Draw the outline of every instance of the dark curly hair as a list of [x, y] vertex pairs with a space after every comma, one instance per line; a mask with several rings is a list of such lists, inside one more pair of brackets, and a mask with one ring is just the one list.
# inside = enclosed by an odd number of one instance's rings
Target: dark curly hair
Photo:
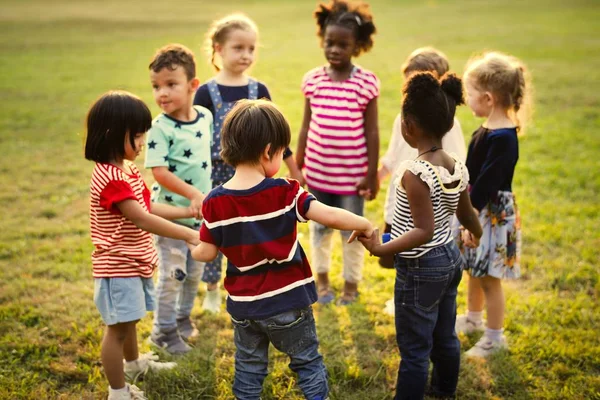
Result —
[[157, 73], [166, 68], [173, 71], [180, 66], [183, 68], [186, 74], [188, 81], [194, 79], [196, 76], [196, 69], [195, 58], [191, 50], [180, 44], [169, 44], [159, 49], [155, 54], [149, 66], [149, 69]]
[[452, 73], [446, 74], [439, 81], [432, 72], [417, 72], [412, 75], [405, 84], [402, 91], [403, 95], [402, 114], [404, 118], [415, 123], [428, 134], [441, 139], [452, 127], [457, 105], [464, 104], [462, 84], [461, 79]]
[[344, 0], [331, 0], [329, 4], [322, 3], [318, 5], [314, 13], [314, 16], [317, 22], [317, 34], [321, 40], [321, 45], [328, 25], [338, 25], [352, 30], [355, 36], [357, 47], [354, 56], [358, 56], [363, 52], [367, 52], [372, 48], [373, 44], [372, 36], [376, 31], [369, 5], [363, 2], [352, 3]]

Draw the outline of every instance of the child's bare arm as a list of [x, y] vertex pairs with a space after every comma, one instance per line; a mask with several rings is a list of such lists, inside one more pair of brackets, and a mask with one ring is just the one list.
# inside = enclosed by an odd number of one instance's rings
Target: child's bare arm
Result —
[[192, 185], [190, 185], [178, 177], [165, 166], [161, 166], [157, 167], [153, 167], [152, 172], [156, 182], [170, 191], [185, 197], [191, 201], [190, 207], [194, 213], [193, 217], [198, 218], [202, 218], [201, 209], [205, 195]]
[[208, 262], [212, 261], [216, 258], [218, 253], [218, 249], [215, 245], [208, 243], [204, 242], [200, 242], [200, 244], [193, 249], [191, 253], [193, 258], [198, 261], [203, 262]]
[[132, 199], [128, 199], [117, 203], [117, 206], [123, 215], [139, 228], [145, 231], [162, 236], [185, 241], [192, 244], [199, 244], [198, 232], [190, 228], [175, 224], [156, 215], [146, 212], [138, 202]]
[[365, 218], [357, 215], [349, 211], [339, 208], [328, 206], [318, 201], [315, 200], [310, 202], [310, 207], [306, 214], [309, 219], [334, 229], [343, 230], [354, 230], [359, 232], [366, 237], [370, 237], [373, 232], [373, 227], [369, 221]]
[[476, 238], [480, 238], [482, 235], [482, 228], [478, 218], [478, 216], [470, 201], [469, 195], [465, 189], [463, 192], [461, 192], [457, 208], [456, 215], [460, 223], [464, 227], [473, 234]]
[[364, 127], [367, 146], [368, 165], [367, 176], [358, 184], [357, 189], [358, 191], [368, 193], [368, 200], [372, 200], [375, 199], [379, 190], [379, 182], [377, 170], [379, 158], [379, 139], [378, 116], [378, 111], [377, 98], [375, 98], [370, 101], [365, 110], [364, 117]]
[[304, 162], [305, 152], [307, 140], [308, 131], [312, 113], [310, 105], [310, 100], [306, 98], [305, 103], [303, 121], [299, 134], [296, 155], [296, 162], [299, 169], [300, 169], [304, 166]]
[[402, 183], [406, 192], [410, 206], [411, 213], [415, 227], [401, 236], [384, 244], [379, 244], [379, 238], [370, 237], [370, 239], [358, 238], [373, 255], [380, 256], [395, 254], [420, 246], [428, 242], [432, 239], [434, 232], [434, 217], [433, 206], [431, 202], [429, 187], [417, 176], [412, 173], [407, 171], [403, 176]]
[[169, 220], [173, 220], [187, 218], [191, 218], [195, 216], [190, 207], [178, 207], [160, 203], [153, 203], [151, 209], [151, 213], [165, 219]]
[[284, 161], [288, 168], [290, 175], [291, 178], [296, 180], [300, 183], [301, 187], [305, 185], [305, 181], [301, 171], [296, 162], [294, 155], [291, 155], [284, 159]]

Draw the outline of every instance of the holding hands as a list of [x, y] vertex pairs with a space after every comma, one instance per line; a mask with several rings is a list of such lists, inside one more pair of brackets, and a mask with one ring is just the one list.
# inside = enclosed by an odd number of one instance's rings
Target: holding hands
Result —
[[202, 213], [202, 205], [204, 200], [206, 196], [202, 193], [198, 191], [198, 193], [191, 198], [191, 202], [189, 208], [190, 212], [190, 216], [197, 219], [201, 219], [203, 218]]

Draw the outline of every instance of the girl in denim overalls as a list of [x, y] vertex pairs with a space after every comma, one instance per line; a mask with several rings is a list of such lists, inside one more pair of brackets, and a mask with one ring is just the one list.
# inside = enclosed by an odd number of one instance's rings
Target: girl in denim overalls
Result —
[[[264, 98], [271, 99], [268, 89], [265, 85], [249, 77], [245, 73], [254, 61], [258, 30], [254, 22], [244, 15], [234, 14], [214, 22], [207, 35], [208, 46], [212, 64], [217, 72], [216, 76], [201, 86], [196, 93], [194, 100], [194, 105], [200, 105], [207, 108], [213, 113], [214, 121], [213, 141], [211, 149], [212, 169], [211, 179], [214, 188], [228, 181], [234, 175], [234, 169], [223, 161], [220, 155], [221, 149], [221, 142], [220, 131], [226, 115], [236, 102], [241, 99], [257, 99]], [[207, 283], [207, 294], [203, 302], [203, 310], [217, 313], [220, 309], [221, 301], [218, 284], [221, 278], [222, 253], [212, 262], [206, 264], [202, 280]], [[289, 169], [291, 177], [298, 180], [304, 185], [303, 177], [292, 156], [292, 152], [287, 148], [284, 154], [284, 159]], [[220, 60], [220, 64], [215, 61], [216, 55]]]
[[394, 255], [396, 274], [394, 303], [397, 341], [401, 355], [395, 399], [422, 399], [426, 393], [430, 359], [433, 364], [429, 395], [446, 398], [455, 396], [460, 366], [460, 343], [455, 332], [457, 288], [462, 276], [463, 260], [451, 232], [450, 221], [454, 214], [468, 231], [465, 245], [476, 246], [483, 231], [471, 203], [467, 189], [469, 178], [468, 170], [456, 154], [447, 154], [442, 148], [442, 140], [453, 124], [456, 106], [463, 103], [461, 80], [454, 75], [445, 74], [440, 82], [431, 72], [417, 72], [409, 78], [403, 89], [401, 132], [405, 141], [419, 152], [415, 159], [402, 161], [397, 171], [395, 207], [392, 228], [392, 240], [382, 245], [377, 235], [359, 239], [372, 254], [377, 256]]

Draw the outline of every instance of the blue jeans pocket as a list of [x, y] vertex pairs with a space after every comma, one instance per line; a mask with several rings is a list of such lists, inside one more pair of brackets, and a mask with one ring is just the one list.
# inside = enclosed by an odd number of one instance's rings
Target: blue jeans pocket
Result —
[[271, 318], [267, 326], [268, 326], [269, 330], [284, 330], [291, 329], [295, 326], [303, 322], [306, 318], [306, 310], [294, 310], [289, 312], [284, 313]]
[[427, 311], [429, 311], [435, 307], [439, 302], [448, 284], [450, 278], [450, 274], [446, 274], [441, 276], [420, 276], [416, 275], [414, 276], [415, 288], [415, 304], [417, 308]]
[[271, 341], [276, 348], [281, 351], [292, 357], [301, 353], [307, 349], [318, 345], [314, 320], [310, 309], [295, 310], [278, 315], [269, 319], [267, 327]]
[[238, 320], [230, 316], [230, 318], [234, 327], [245, 328], [247, 328], [250, 324], [250, 320], [245, 319], [243, 320]]

